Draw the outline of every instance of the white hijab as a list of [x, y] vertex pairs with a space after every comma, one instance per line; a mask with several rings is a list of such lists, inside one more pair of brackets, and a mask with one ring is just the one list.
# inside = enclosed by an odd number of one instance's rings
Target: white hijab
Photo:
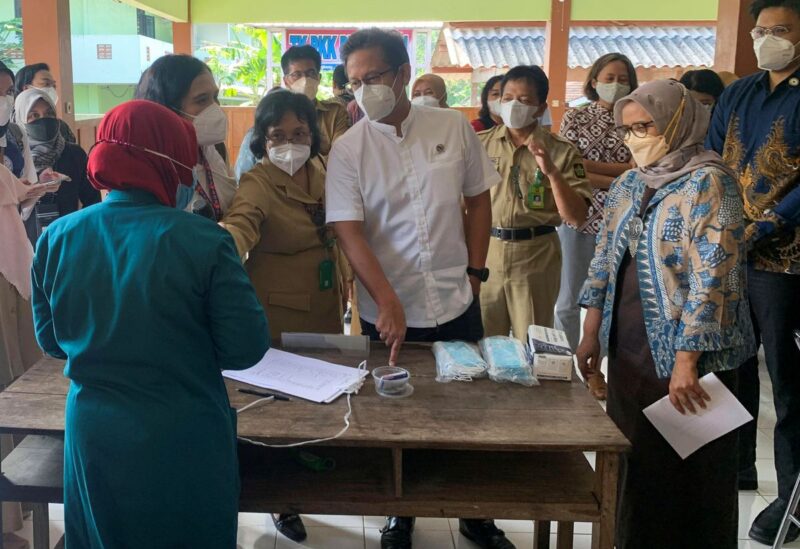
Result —
[[28, 120], [28, 114], [37, 101], [44, 100], [47, 104], [51, 106], [55, 113], [56, 107], [49, 95], [42, 90], [35, 88], [28, 88], [22, 92], [16, 97], [13, 117], [11, 121], [24, 128]]
[[4, 166], [0, 163], [0, 274], [15, 287], [21, 296], [27, 300], [31, 297], [31, 283], [30, 274], [33, 258], [33, 249], [27, 236], [18, 208], [20, 202], [26, 198], [29, 188], [21, 182]]

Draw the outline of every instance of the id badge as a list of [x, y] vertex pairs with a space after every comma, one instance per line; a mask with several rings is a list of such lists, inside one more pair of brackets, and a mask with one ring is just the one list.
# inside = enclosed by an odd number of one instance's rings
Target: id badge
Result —
[[333, 288], [333, 280], [334, 264], [332, 260], [326, 259], [319, 264], [319, 282], [320, 290], [329, 290]]
[[526, 198], [526, 204], [529, 209], [544, 209], [545, 188], [543, 184], [543, 174], [540, 169], [537, 169], [533, 180], [529, 185]]

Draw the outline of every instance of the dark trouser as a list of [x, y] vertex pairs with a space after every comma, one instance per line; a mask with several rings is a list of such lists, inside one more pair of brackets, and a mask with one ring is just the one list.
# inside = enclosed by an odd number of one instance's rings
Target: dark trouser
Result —
[[[405, 341], [412, 342], [429, 342], [458, 340], [476, 342], [483, 338], [483, 326], [479, 299], [476, 297], [468, 309], [460, 316], [444, 324], [428, 328], [407, 328]], [[380, 337], [375, 325], [361, 319], [362, 335], [367, 335], [372, 341], [379, 341]]]
[[[752, 415], [754, 419], [741, 427], [739, 431], [738, 453], [739, 471], [745, 471], [756, 466], [756, 450], [757, 428], [760, 405], [759, 361], [757, 354], [740, 366], [739, 373], [738, 398], [747, 411]], [[761, 340], [757, 321], [751, 308], [751, 317], [754, 330], [757, 349], [760, 345]]]
[[[778, 484], [779, 497], [785, 501], [789, 499], [800, 468], [800, 353], [793, 339], [793, 331], [800, 328], [800, 276], [761, 271], [748, 267], [748, 285], [751, 310], [756, 331], [764, 348], [767, 368], [772, 382], [777, 421], [774, 433], [774, 447]], [[757, 416], [759, 393], [757, 366], [757, 359], [750, 359], [740, 370], [740, 397], [745, 407]], [[752, 426], [741, 434], [743, 439], [740, 448], [740, 469], [746, 468], [755, 459], [755, 421]]]

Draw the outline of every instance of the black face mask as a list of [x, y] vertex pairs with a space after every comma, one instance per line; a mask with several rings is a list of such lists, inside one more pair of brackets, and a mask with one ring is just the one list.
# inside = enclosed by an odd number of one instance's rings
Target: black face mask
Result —
[[28, 135], [33, 141], [44, 142], [52, 141], [58, 134], [60, 124], [58, 118], [42, 118], [26, 124], [26, 131]]

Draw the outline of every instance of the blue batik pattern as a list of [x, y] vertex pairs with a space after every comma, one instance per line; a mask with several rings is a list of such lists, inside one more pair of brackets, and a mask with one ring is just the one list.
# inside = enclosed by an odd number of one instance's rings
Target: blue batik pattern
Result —
[[[648, 339], [658, 375], [663, 378], [671, 376], [677, 351], [703, 351], [698, 366], [699, 374], [736, 368], [754, 352], [754, 342], [743, 278], [745, 257], [742, 201], [735, 180], [717, 168], [703, 168], [679, 178], [658, 190], [651, 200], [644, 216], [644, 231], [638, 242], [634, 255]], [[602, 309], [601, 336], [607, 346], [612, 321], [618, 272], [630, 244], [629, 221], [640, 209], [646, 183], [632, 170], [615, 182], [605, 203], [604, 226], [598, 235], [596, 252], [581, 299], [582, 306]]]

